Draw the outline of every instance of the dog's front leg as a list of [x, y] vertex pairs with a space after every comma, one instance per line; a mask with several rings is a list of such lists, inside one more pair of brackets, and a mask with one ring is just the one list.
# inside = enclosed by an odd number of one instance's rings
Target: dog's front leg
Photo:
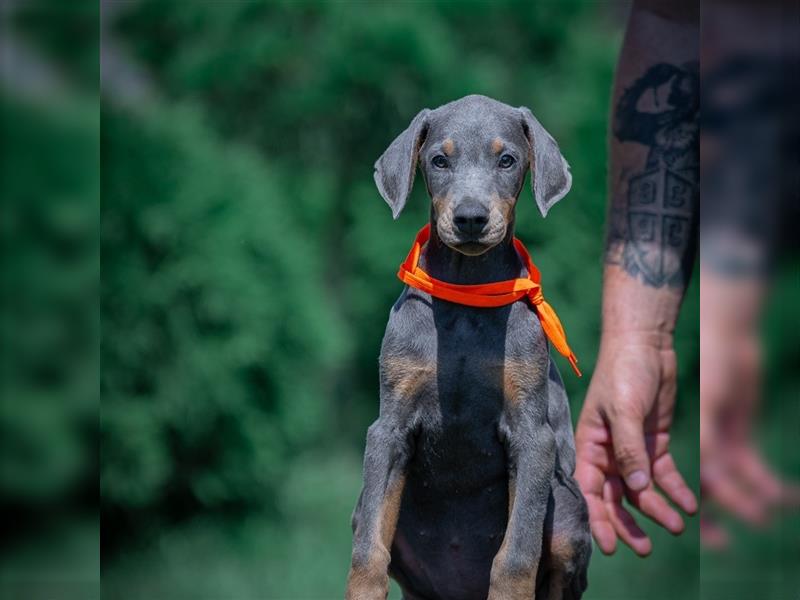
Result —
[[513, 416], [513, 425], [501, 424], [501, 434], [505, 439], [509, 462], [509, 518], [503, 543], [492, 564], [488, 600], [534, 600], [537, 572], [541, 556], [543, 529], [555, 460], [555, 443], [553, 431], [544, 420], [529, 417], [523, 413]]
[[385, 600], [388, 594], [388, 567], [390, 560], [390, 550], [397, 522], [405, 480], [405, 471], [410, 452], [408, 432], [389, 422], [385, 417], [380, 417], [368, 430], [364, 464], [364, 485], [354, 517], [354, 538], [351, 565], [347, 581], [346, 600]]

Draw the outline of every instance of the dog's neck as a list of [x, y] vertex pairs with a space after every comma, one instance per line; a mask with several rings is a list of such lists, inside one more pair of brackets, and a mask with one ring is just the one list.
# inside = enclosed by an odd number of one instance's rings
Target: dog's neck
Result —
[[420, 264], [430, 276], [451, 283], [465, 285], [487, 283], [512, 279], [520, 276], [525, 271], [521, 261], [513, 246], [514, 228], [514, 221], [510, 221], [504, 240], [479, 256], [468, 256], [449, 247], [439, 238], [436, 227], [436, 222], [432, 218], [430, 238], [420, 257]]

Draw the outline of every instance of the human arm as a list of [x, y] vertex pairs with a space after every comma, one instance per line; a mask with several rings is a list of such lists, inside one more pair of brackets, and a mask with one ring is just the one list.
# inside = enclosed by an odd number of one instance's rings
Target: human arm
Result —
[[[677, 534], [685, 527], [681, 515], [665, 500], [663, 493], [689, 514], [697, 511], [697, 501], [680, 474], [668, 449], [676, 391], [677, 365], [673, 343], [673, 331], [695, 259], [698, 203], [697, 67], [698, 51], [698, 19], [692, 6], [675, 3], [638, 3], [633, 6], [615, 78], [610, 134], [609, 197], [609, 222], [604, 273], [602, 314], [603, 326], [598, 360], [576, 431], [577, 461], [576, 476], [587, 499], [593, 533], [602, 551], [613, 553], [618, 537], [641, 555], [649, 554], [653, 546], [621, 502], [626, 497], [631, 505], [672, 532]], [[650, 115], [635, 125], [619, 122], [637, 113]], [[649, 89], [650, 93], [638, 92], [634, 107], [630, 88]], [[636, 140], [624, 133], [638, 129]]]

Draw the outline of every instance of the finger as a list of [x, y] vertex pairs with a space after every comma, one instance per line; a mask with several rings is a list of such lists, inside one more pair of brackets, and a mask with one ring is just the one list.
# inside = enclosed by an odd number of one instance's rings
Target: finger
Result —
[[723, 528], [704, 512], [700, 516], [700, 538], [703, 545], [711, 549], [720, 550], [728, 546], [729, 542], [729, 537], [727, 533]]
[[765, 517], [762, 504], [756, 500], [753, 496], [741, 488], [731, 474], [725, 471], [717, 472], [713, 477], [703, 477], [704, 496], [713, 501], [722, 508], [728, 511], [741, 520], [754, 525], [762, 524]]
[[615, 457], [619, 471], [622, 475], [628, 488], [636, 491], [644, 489], [648, 484], [650, 480], [649, 459], [645, 444], [642, 421], [633, 415], [621, 413], [610, 420], [610, 425]]
[[[585, 443], [577, 445], [578, 463], [583, 461], [590, 463], [598, 468], [606, 475], [613, 476], [620, 474], [615, 456], [610, 434], [606, 443]], [[645, 434], [645, 444], [651, 461], [658, 460], [651, 457], [660, 457], [668, 453], [669, 435], [664, 433]]]
[[586, 495], [595, 494], [602, 497], [603, 485], [606, 480], [607, 469], [603, 460], [598, 461], [606, 453], [601, 446], [595, 446], [589, 447], [588, 445], [578, 449], [576, 460], [576, 466], [574, 476], [585, 496]]
[[637, 492], [628, 491], [628, 499], [630, 503], [655, 522], [663, 527], [674, 535], [681, 533], [685, 526], [682, 518], [652, 486], [650, 486], [644, 490]]
[[634, 518], [622, 505], [621, 499], [622, 495], [622, 485], [619, 479], [611, 479], [604, 485], [604, 502], [608, 517], [618, 537], [638, 555], [643, 557], [649, 555], [652, 550], [652, 543], [648, 537], [637, 524]]
[[601, 550], [605, 554], [613, 554], [616, 549], [617, 537], [613, 526], [609, 521], [606, 509], [602, 499], [602, 493], [605, 476], [603, 472], [594, 465], [585, 461], [579, 455], [576, 467], [575, 476], [587, 502], [591, 530], [594, 538]]
[[604, 503], [601, 497], [597, 495], [586, 496], [586, 500], [589, 512], [589, 521], [592, 534], [598, 546], [604, 554], [609, 555], [613, 554], [616, 550], [617, 538], [614, 527], [610, 520]]
[[738, 454], [736, 462], [744, 484], [767, 503], [772, 505], [779, 504], [781, 496], [781, 486], [779, 480], [764, 462], [755, 450], [749, 448]]
[[590, 464], [596, 467], [605, 474], [616, 470], [616, 462], [614, 458], [609, 436], [608, 443], [595, 443], [597, 442], [579, 444], [576, 439], [576, 451], [578, 464], [582, 461]]
[[687, 513], [691, 515], [696, 513], [698, 508], [697, 500], [695, 495], [687, 485], [685, 481], [677, 469], [671, 454], [668, 453], [656, 459], [653, 465], [653, 477], [656, 483], [674, 503]]

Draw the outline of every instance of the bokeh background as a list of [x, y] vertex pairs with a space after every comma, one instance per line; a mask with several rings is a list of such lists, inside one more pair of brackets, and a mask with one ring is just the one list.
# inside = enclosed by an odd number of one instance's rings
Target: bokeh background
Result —
[[[549, 300], [556, 306], [584, 369], [584, 379], [573, 378], [562, 363], [574, 419], [591, 376], [598, 340], [606, 190], [606, 131], [611, 83], [628, 3], [563, 0], [558, 2], [242, 2], [140, 0], [102, 3], [103, 86], [99, 119], [97, 3], [32, 0], [14, 4], [14, 56], [38, 67], [38, 79], [3, 92], [3, 195], [12, 199], [12, 247], [19, 269], [4, 269], [3, 304], [23, 310], [36, 305], [16, 292], [24, 286], [47, 286], [41, 311], [4, 320], [3, 347], [28, 339], [30, 352], [3, 352], [4, 400], [0, 436], [11, 457], [1, 471], [5, 513], [13, 516], [13, 534], [3, 544], [0, 584], [7, 594], [46, 575], [59, 585], [70, 580], [77, 598], [100, 597], [96, 471], [100, 470], [102, 591], [105, 598], [128, 599], [328, 599], [341, 597], [351, 549], [350, 516], [361, 482], [361, 461], [366, 429], [378, 414], [377, 354], [389, 310], [402, 284], [394, 276], [414, 234], [428, 217], [428, 200], [418, 185], [402, 217], [393, 222], [372, 181], [372, 163], [421, 108], [433, 107], [471, 92], [530, 107], [556, 138], [575, 175], [572, 191], [545, 221], [539, 217], [527, 183], [518, 206], [517, 231], [541, 268]], [[701, 588], [697, 520], [677, 539], [644, 522], [654, 540], [655, 554], [643, 560], [621, 547], [613, 558], [594, 553], [587, 599], [697, 598]], [[676, 336], [681, 371], [673, 453], [689, 483], [698, 492], [698, 284], [690, 286]], [[800, 387], [786, 372], [797, 352], [773, 322], [773, 366], [781, 381], [764, 419], [778, 423]], [[773, 541], [753, 552], [753, 538], [744, 531], [736, 564], [741, 569], [786, 556]], [[41, 325], [42, 336], [71, 326], [62, 345], [39, 338], [26, 325], [56, 313], [56, 327]], [[84, 322], [71, 311], [96, 308], [100, 275], [100, 318]], [[717, 556], [703, 556], [703, 564], [726, 574], [729, 563]], [[70, 368], [34, 368], [43, 347], [53, 364]], [[32, 507], [48, 507], [53, 522], [46, 529]], [[779, 464], [785, 453], [779, 440], [768, 448]]]

